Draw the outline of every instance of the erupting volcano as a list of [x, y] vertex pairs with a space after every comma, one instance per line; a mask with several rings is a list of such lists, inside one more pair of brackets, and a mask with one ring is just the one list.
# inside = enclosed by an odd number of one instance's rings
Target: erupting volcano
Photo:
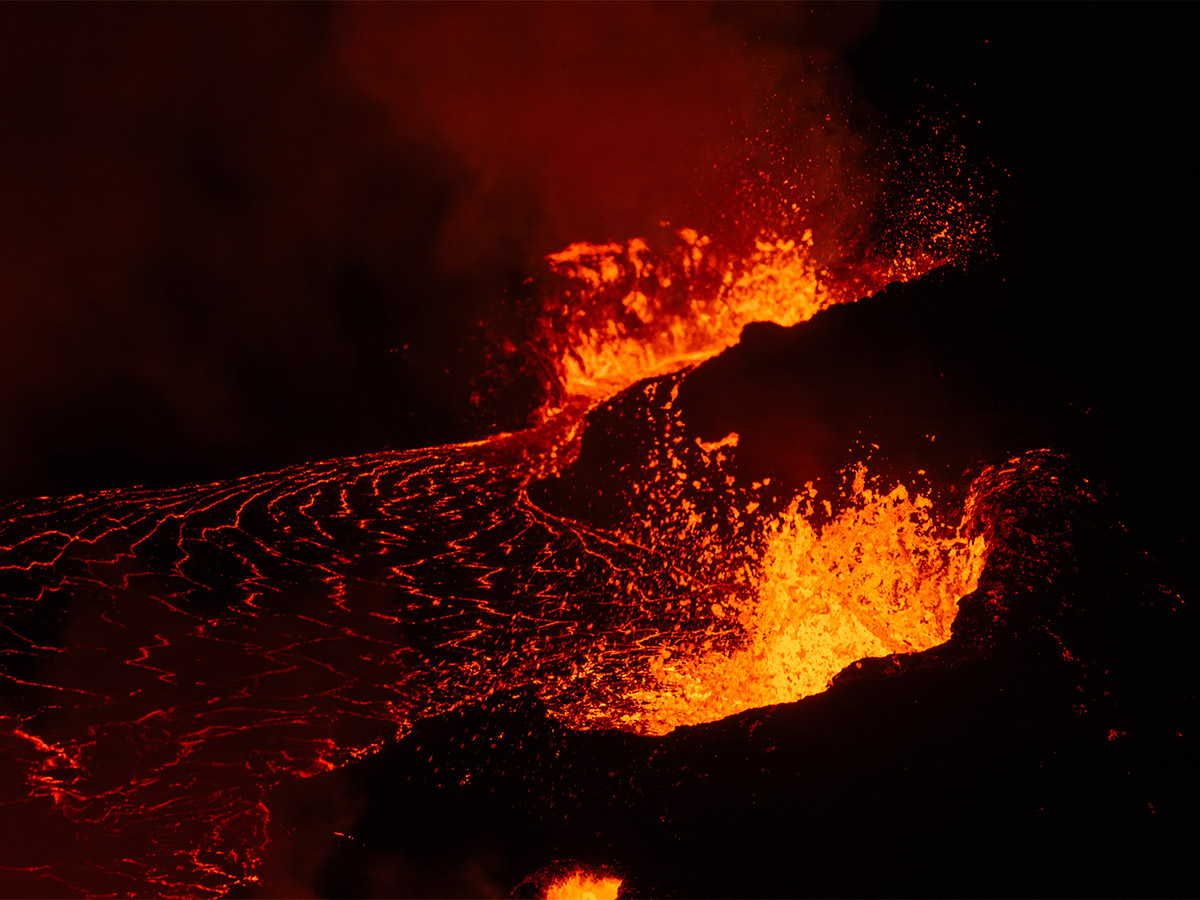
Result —
[[[282, 777], [307, 776], [340, 766], [408, 733], [416, 719], [443, 715], [499, 692], [530, 689], [566, 726], [653, 734], [820, 692], [840, 669], [866, 656], [927, 649], [948, 639], [958, 599], [976, 588], [987, 547], [976, 523], [936, 523], [928, 499], [905, 490], [873, 491], [858, 470], [849, 504], [814, 527], [814, 486], [773, 517], [759, 514], [768, 484], [740, 485], [724, 466], [737, 438], [683, 448], [685, 424], [673, 408], [683, 371], [735, 344], [744, 324], [765, 319], [790, 326], [852, 296], [806, 255], [813, 239], [757, 241], [751, 258], [712, 261], [711, 243], [685, 228], [657, 258], [644, 240], [609, 246], [575, 245], [547, 260], [562, 286], [547, 305], [567, 310], [573, 329], [544, 335], [561, 380], [537, 426], [471, 443], [332, 461], [229, 482], [160, 491], [121, 491], [15, 504], [7, 510], [3, 546], [10, 685], [33, 715], [10, 718], [11, 814], [55, 816], [96, 828], [57, 837], [53, 852], [75, 845], [69, 866], [44, 856], [26, 870], [76, 891], [214, 895], [253, 879], [270, 821], [263, 794]], [[589, 410], [627, 391], [649, 398], [650, 458], [630, 456], [628, 489], [638, 498], [623, 528], [611, 529], [552, 512], [532, 498], [541, 481], [562, 477], [575, 460]], [[176, 838], [180, 820], [213, 822], [201, 849]], [[856, 283], [885, 284], [891, 270], [857, 275]]]
[[[249, 476], [173, 487], [131, 487], [13, 501], [0, 508], [2, 896], [137, 896], [204, 897], [490, 895], [556, 897], [1042, 893], [1165, 890], [1182, 869], [1189, 746], [1182, 599], [1137, 561], [1105, 487], [1062, 446], [1034, 443], [963, 385], [987, 385], [989, 324], [974, 308], [968, 260], [991, 259], [983, 214], [989, 200], [958, 141], [898, 141], [872, 157], [832, 124], [823, 99], [803, 110], [814, 122], [747, 137], [702, 222], [664, 222], [640, 235], [591, 235], [547, 254], [512, 292], [517, 328], [496, 329], [473, 400], [484, 408], [499, 395], [527, 416], [472, 440], [330, 458]], [[480, 154], [469, 106], [444, 139]], [[367, 42], [357, 47], [357, 78], [379, 89]]]

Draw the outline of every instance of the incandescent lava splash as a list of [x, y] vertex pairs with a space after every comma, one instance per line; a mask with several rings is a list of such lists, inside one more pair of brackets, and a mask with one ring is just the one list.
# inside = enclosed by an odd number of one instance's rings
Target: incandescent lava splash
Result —
[[924, 496], [912, 497], [902, 484], [886, 493], [864, 487], [865, 468], [859, 466], [852, 503], [818, 529], [811, 523], [813, 495], [792, 503], [785, 513], [767, 523], [759, 545], [762, 549], [747, 579], [755, 587], [749, 599], [733, 591], [725, 603], [712, 604], [714, 618], [735, 621], [739, 635], [732, 647], [713, 648], [713, 633], [690, 653], [666, 646], [651, 662], [657, 685], [631, 695], [644, 706], [640, 726], [651, 733], [665, 733], [680, 725], [709, 722], [748, 709], [797, 700], [825, 690], [838, 672], [860, 659], [924, 651], [948, 641], [960, 598], [975, 591], [986, 559], [986, 542], [978, 533], [970, 537], [970, 514], [956, 531], [940, 527], [931, 514], [932, 502]]
[[[672, 404], [683, 371], [731, 346], [750, 321], [791, 325], [944, 261], [915, 251], [883, 265], [865, 262], [848, 278], [819, 259], [812, 234], [758, 239], [747, 256], [720, 249], [693, 230], [681, 229], [657, 252], [646, 241], [570, 247], [547, 260], [553, 281], [541, 347], [555, 376], [538, 425], [464, 444], [331, 460], [225, 482], [157, 491], [134, 489], [12, 503], [0, 511], [0, 673], [3, 683], [0, 819], [9, 838], [0, 849], [0, 869], [11, 893], [214, 897], [254, 880], [271, 828], [264, 796], [281, 779], [327, 772], [405, 734], [416, 719], [445, 713], [498, 691], [532, 686], [554, 715], [574, 728], [613, 727], [653, 734], [820, 691], [841, 668], [864, 656], [923, 649], [947, 639], [957, 599], [972, 590], [984, 563], [984, 541], [965, 524], [938, 524], [928, 501], [901, 488], [877, 490], [858, 477], [850, 504], [816, 525], [811, 489], [779, 516], [762, 515], [759, 484], [744, 486], [722, 468], [737, 442], [690, 439]], [[535, 485], [576, 460], [587, 411], [645, 379], [666, 420], [635, 488], [625, 527], [613, 529], [554, 512], [537, 502]]]
[[558, 384], [549, 385], [560, 400], [583, 399], [592, 404], [606, 400], [635, 383], [692, 367], [736, 344], [745, 325], [764, 321], [787, 327], [804, 322], [830, 306], [870, 296], [892, 283], [907, 281], [954, 260], [962, 250], [961, 242], [943, 241], [927, 247], [905, 247], [884, 261], [867, 254], [848, 260], [842, 251], [819, 247], [810, 228], [795, 236], [758, 236], [747, 246], [726, 247], [688, 227], [672, 231], [665, 225], [654, 245], [643, 238], [603, 244], [577, 243], [547, 257], [550, 273], [542, 334]]
[[556, 861], [528, 877], [514, 889], [513, 896], [519, 898], [530, 897], [539, 900], [617, 900], [624, 884], [622, 879], [608, 870], [565, 861]]

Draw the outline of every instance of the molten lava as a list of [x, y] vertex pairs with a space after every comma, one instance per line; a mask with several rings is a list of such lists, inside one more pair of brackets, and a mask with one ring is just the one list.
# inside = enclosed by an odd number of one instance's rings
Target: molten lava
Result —
[[[929, 501], [900, 487], [879, 492], [858, 478], [852, 504], [818, 526], [808, 491], [779, 516], [763, 514], [767, 491], [788, 493], [786, 485], [743, 484], [726, 469], [738, 437], [707, 442], [689, 433], [674, 404], [684, 370], [736, 343], [744, 325], [761, 320], [790, 326], [897, 279], [914, 277], [942, 259], [916, 250], [890, 263], [818, 263], [813, 235], [760, 239], [742, 256], [684, 228], [658, 252], [647, 241], [571, 247], [547, 260], [558, 287], [549, 299], [541, 344], [558, 379], [537, 426], [471, 443], [334, 460], [228, 482], [156, 491], [138, 489], [12, 504], [0, 515], [0, 596], [4, 605], [5, 757], [4, 830], [17, 836], [0, 853], [0, 865], [20, 880], [17, 891], [214, 897], [253, 880], [269, 836], [265, 795], [280, 779], [326, 772], [405, 734], [417, 718], [442, 714], [500, 691], [531, 686], [556, 718], [575, 728], [616, 727], [653, 734], [821, 691], [837, 671], [865, 656], [924, 649], [946, 639], [958, 597], [972, 590], [984, 561], [983, 539], [938, 522]], [[585, 522], [538, 504], [533, 488], [577, 459], [587, 411], [646, 378], [655, 437], [649, 458], [628, 471], [628, 506], [618, 529]], [[607, 878], [563, 886], [579, 895], [614, 896], [620, 882]], [[35, 818], [54, 825], [35, 834], [19, 824]]]
[[596, 875], [580, 869], [568, 875], [560, 878], [547, 885], [544, 895], [545, 900], [614, 900], [618, 897], [622, 884], [621, 880], [612, 876]]
[[813, 231], [806, 229], [797, 237], [759, 236], [748, 251], [721, 248], [692, 228], [683, 228], [663, 239], [661, 249], [638, 237], [623, 244], [576, 243], [546, 258], [552, 270], [561, 280], [547, 324], [549, 343], [558, 351], [554, 361], [565, 397], [600, 402], [641, 381], [692, 367], [736, 344], [746, 324], [768, 322], [787, 327], [806, 321], [829, 306], [866, 297], [891, 283], [915, 278], [953, 258], [948, 252], [938, 255], [922, 250], [889, 260], [858, 260], [848, 271], [846, 261], [822, 263], [814, 249]]
[[645, 731], [663, 734], [680, 725], [708, 722], [751, 708], [790, 702], [825, 690], [833, 676], [859, 659], [926, 650], [948, 640], [959, 600], [976, 589], [987, 551], [982, 537], [964, 538], [962, 527], [947, 535], [931, 516], [932, 502], [923, 496], [912, 497], [902, 484], [887, 494], [866, 489], [862, 467], [855, 482], [855, 503], [819, 529], [810, 523], [813, 495], [793, 503], [785, 514], [765, 523], [764, 555], [752, 565], [754, 594], [749, 600], [734, 596], [728, 605], [713, 604], [714, 617], [735, 619], [745, 631], [745, 638], [732, 650], [680, 654], [667, 647], [651, 662], [658, 686], [635, 696], [646, 705]]

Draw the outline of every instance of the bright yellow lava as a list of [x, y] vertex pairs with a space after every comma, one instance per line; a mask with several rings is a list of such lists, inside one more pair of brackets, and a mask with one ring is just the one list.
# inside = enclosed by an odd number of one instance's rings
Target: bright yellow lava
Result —
[[544, 900], [616, 900], [622, 885], [622, 879], [605, 876], [595, 876], [582, 871], [577, 871], [567, 877], [562, 878], [547, 886]]
[[948, 640], [960, 598], [974, 590], [986, 559], [984, 538], [940, 531], [931, 515], [932, 502], [899, 486], [887, 494], [865, 489], [863, 468], [855, 482], [856, 502], [818, 531], [797, 503], [784, 515], [769, 524], [753, 598], [714, 612], [739, 619], [746, 637], [731, 653], [714, 649], [657, 658], [651, 663], [657, 686], [630, 697], [643, 709], [630, 724], [647, 733], [664, 734], [676, 727], [713, 721], [744, 710], [793, 701], [824, 691], [835, 674], [862, 658], [927, 650]]

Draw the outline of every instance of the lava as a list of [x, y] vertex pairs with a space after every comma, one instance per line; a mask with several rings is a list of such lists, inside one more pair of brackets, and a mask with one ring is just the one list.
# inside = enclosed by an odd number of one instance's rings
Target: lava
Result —
[[924, 651], [948, 640], [960, 598], [975, 591], [987, 555], [983, 536], [963, 537], [968, 521], [946, 537], [930, 514], [932, 502], [924, 496], [911, 497], [903, 484], [884, 494], [865, 487], [865, 469], [859, 468], [854, 503], [819, 530], [810, 523], [813, 496], [793, 503], [785, 514], [766, 524], [765, 550], [756, 579], [755, 597], [748, 602], [734, 597], [728, 608], [715, 604], [713, 614], [718, 618], [733, 617], [747, 633], [742, 644], [731, 651], [712, 650], [682, 657], [666, 648], [653, 662], [659, 685], [636, 696], [648, 707], [647, 730], [663, 734], [680, 725], [709, 722], [746, 709], [788, 702], [823, 691], [836, 674], [859, 659]]
[[[561, 289], [551, 297], [546, 339], [559, 380], [536, 426], [470, 443], [333, 460], [230, 481], [157, 491], [136, 489], [13, 503], [0, 516], [0, 595], [3, 599], [3, 661], [6, 831], [18, 835], [0, 851], [0, 864], [20, 892], [218, 896], [253, 881], [271, 834], [266, 792], [283, 778], [311, 776], [348, 763], [407, 733], [416, 719], [448, 713], [499, 691], [530, 686], [558, 719], [574, 728], [612, 727], [653, 734], [822, 690], [837, 670], [866, 655], [921, 649], [946, 639], [956, 599], [971, 590], [985, 553], [981, 538], [938, 526], [926, 498], [856, 486], [855, 504], [819, 528], [810, 524], [811, 495], [776, 519], [758, 512], [760, 485], [742, 486], [722, 468], [737, 440], [691, 440], [672, 405], [685, 370], [733, 345], [748, 322], [800, 323], [867, 282], [882, 285], [899, 270], [873, 267], [846, 284], [812, 260], [813, 238], [758, 240], [750, 257], [738, 260], [692, 230], [680, 229], [662, 253], [645, 241], [569, 248], [547, 262]], [[576, 460], [588, 411], [644, 380], [666, 418], [625, 528], [609, 530], [538, 504], [533, 488]], [[34, 817], [54, 824], [36, 834], [19, 826]]]
[[601, 876], [595, 876], [585, 872], [579, 872], [554, 882], [547, 886], [544, 895], [545, 900], [614, 900], [618, 897], [622, 882], [617, 878]]
[[738, 342], [743, 328], [751, 322], [769, 322], [787, 327], [806, 321], [827, 307], [867, 297], [893, 282], [908, 281], [953, 260], [962, 247], [951, 245], [938, 251], [911, 248], [890, 259], [821, 259], [829, 253], [817, 248], [812, 229], [804, 229], [798, 237], [759, 235], [748, 249], [723, 247], [690, 227], [667, 232], [654, 244], [643, 238], [604, 244], [576, 243], [546, 258], [556, 279], [548, 300], [546, 336], [557, 357], [553, 360], [564, 396], [598, 403], [645, 379], [673, 373], [705, 361]]

